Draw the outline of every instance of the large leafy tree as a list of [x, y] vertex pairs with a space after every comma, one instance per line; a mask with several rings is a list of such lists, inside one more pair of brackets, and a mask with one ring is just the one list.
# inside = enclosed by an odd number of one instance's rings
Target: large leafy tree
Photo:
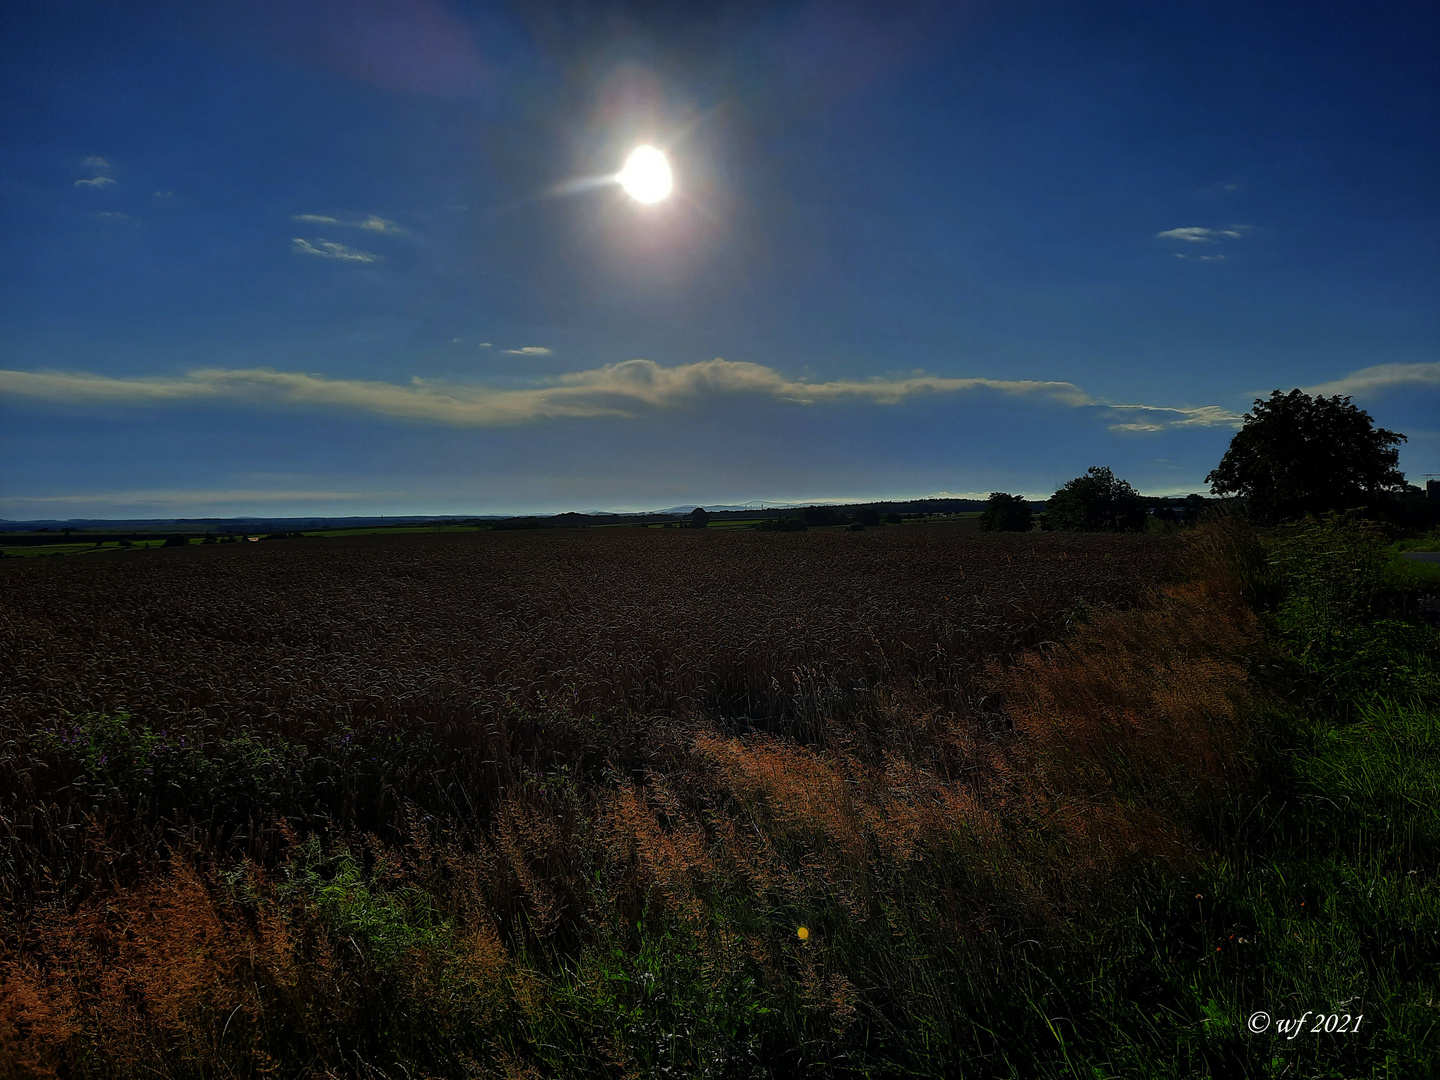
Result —
[[1279, 522], [1314, 513], [1372, 505], [1384, 492], [1404, 486], [1404, 478], [1397, 468], [1399, 443], [1406, 441], [1405, 435], [1374, 427], [1372, 416], [1352, 404], [1349, 396], [1310, 396], [1297, 389], [1285, 394], [1276, 389], [1268, 399], [1257, 399], [1217, 467], [1206, 478], [1215, 494], [1244, 497], [1249, 514], [1261, 522]]
[[1048, 529], [1067, 531], [1139, 531], [1145, 528], [1146, 512], [1142, 498], [1127, 481], [1117, 478], [1109, 467], [1090, 467], [1085, 474], [1068, 482], [1047, 501], [1045, 524]]

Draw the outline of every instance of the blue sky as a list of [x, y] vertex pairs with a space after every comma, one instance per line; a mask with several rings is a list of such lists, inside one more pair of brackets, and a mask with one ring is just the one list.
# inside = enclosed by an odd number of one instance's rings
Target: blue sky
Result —
[[[550, 511], [736, 502], [842, 500], [1004, 490], [1042, 497], [1092, 464], [1107, 464], [1148, 494], [1200, 491], [1252, 399], [1277, 388], [1352, 394], [1384, 426], [1409, 435], [1400, 463], [1413, 480], [1440, 468], [1440, 7], [1418, 3], [514, 4], [365, 0], [192, 4], [17, 0], [7, 5], [0, 76], [0, 515], [7, 518]], [[664, 148], [676, 175], [672, 198], [642, 206], [608, 180], [640, 143]]]

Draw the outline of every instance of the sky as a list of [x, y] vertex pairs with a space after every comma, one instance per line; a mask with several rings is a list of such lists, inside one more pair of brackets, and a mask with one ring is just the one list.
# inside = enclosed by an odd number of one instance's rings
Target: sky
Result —
[[[1147, 494], [1199, 493], [1253, 400], [1276, 389], [1350, 395], [1382, 426], [1408, 435], [1399, 463], [1413, 483], [1440, 468], [1440, 5], [1415, 3], [1103, 2], [483, 3], [454, 0], [260, 0], [242, 3], [8, 0], [0, 43], [0, 518], [509, 513], [770, 502], [851, 501], [1004, 491], [1042, 498], [1092, 465], [1106, 465]], [[664, 150], [675, 177], [670, 198], [640, 204], [613, 179], [638, 145]]]

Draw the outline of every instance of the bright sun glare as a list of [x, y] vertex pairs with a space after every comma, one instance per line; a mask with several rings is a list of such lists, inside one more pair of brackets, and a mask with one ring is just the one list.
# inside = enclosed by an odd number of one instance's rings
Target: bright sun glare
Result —
[[622, 170], [616, 178], [628, 194], [641, 203], [655, 203], [667, 197], [671, 192], [673, 184], [670, 166], [663, 152], [653, 146], [645, 145], [637, 148], [629, 155]]

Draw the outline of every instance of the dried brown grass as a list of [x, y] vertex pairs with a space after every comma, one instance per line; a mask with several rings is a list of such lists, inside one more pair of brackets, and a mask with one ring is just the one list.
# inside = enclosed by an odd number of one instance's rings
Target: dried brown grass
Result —
[[1002, 693], [1018, 734], [1016, 765], [1050, 817], [1074, 840], [1073, 849], [1103, 869], [1119, 858], [1175, 856], [1189, 847], [1189, 827], [1232, 785], [1242, 782], [1255, 751], [1247, 721], [1256, 704], [1244, 661], [1259, 639], [1255, 616], [1240, 602], [1232, 583], [1205, 581], [1166, 588], [1156, 600], [1137, 609], [1102, 613], [1061, 644], [1028, 654], [1012, 667], [994, 670], [994, 685]]

